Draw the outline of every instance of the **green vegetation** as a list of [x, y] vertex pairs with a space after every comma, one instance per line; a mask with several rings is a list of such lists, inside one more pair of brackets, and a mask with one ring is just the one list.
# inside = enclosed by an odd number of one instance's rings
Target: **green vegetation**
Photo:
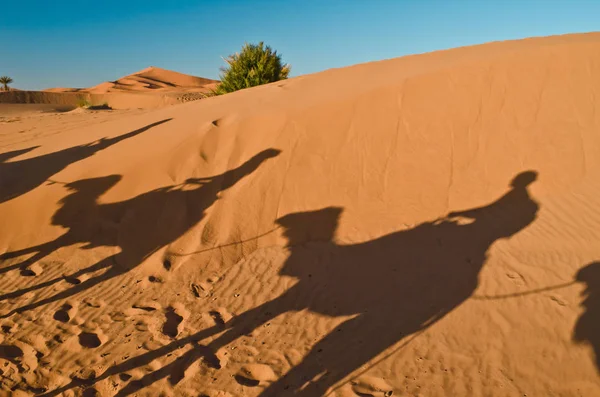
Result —
[[76, 104], [78, 108], [89, 108], [91, 105], [91, 103], [84, 97], [79, 97]]
[[3, 86], [4, 91], [9, 91], [9, 89], [8, 85], [12, 83], [13, 81], [13, 79], [7, 76], [1, 76], [0, 79], [0, 84], [4, 85]]
[[79, 96], [76, 104], [78, 108], [83, 108], [91, 110], [112, 110], [112, 109], [108, 104], [106, 101], [101, 104], [94, 105], [93, 103], [84, 96]]
[[255, 44], [244, 44], [240, 53], [233, 54], [226, 58], [227, 66], [221, 69], [221, 82], [215, 90], [215, 94], [219, 95], [236, 91], [242, 89], [256, 86], [282, 80], [287, 78], [290, 72], [291, 68], [288, 64], [283, 64], [280, 55], [262, 42]]

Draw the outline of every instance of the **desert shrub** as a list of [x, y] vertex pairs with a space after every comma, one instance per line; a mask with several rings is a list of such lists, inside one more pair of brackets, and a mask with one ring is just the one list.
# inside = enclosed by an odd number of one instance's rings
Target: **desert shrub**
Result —
[[89, 108], [91, 105], [91, 103], [84, 97], [79, 97], [76, 104], [78, 108]]
[[265, 46], [263, 42], [256, 44], [244, 44], [240, 52], [229, 56], [225, 59], [227, 66], [221, 69], [221, 81], [214, 93], [218, 95], [233, 92], [242, 89], [256, 86], [282, 80], [287, 78], [291, 69], [289, 65], [283, 63], [280, 55], [269, 46]]

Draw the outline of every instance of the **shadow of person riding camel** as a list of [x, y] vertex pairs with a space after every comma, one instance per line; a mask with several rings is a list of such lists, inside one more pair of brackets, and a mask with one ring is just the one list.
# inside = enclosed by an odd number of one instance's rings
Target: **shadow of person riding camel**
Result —
[[122, 141], [133, 137], [146, 131], [151, 128], [167, 122], [172, 119], [164, 119], [128, 133], [112, 138], [103, 138], [95, 142], [73, 147], [27, 159], [10, 162], [6, 161], [28, 152], [38, 147], [33, 147], [0, 154], [0, 203], [14, 199], [40, 186], [51, 177], [64, 169], [71, 164], [89, 157]]
[[[52, 241], [28, 248], [3, 254], [2, 260], [34, 253], [29, 259], [1, 270], [21, 268], [21, 272], [27, 272], [27, 266], [42, 259], [61, 247], [84, 243], [83, 249], [105, 246], [120, 247], [120, 252], [66, 277], [60, 277], [0, 296], [0, 301], [15, 298], [32, 291], [48, 287], [63, 280], [72, 280], [73, 286], [48, 298], [12, 310], [7, 316], [33, 309], [46, 304], [67, 298], [103, 282], [128, 272], [153, 253], [177, 239], [202, 219], [206, 211], [218, 198], [219, 192], [228, 189], [253, 172], [265, 161], [278, 155], [279, 150], [269, 149], [261, 152], [238, 167], [213, 177], [188, 179], [184, 185], [197, 185], [191, 189], [183, 189], [183, 185], [163, 187], [120, 202], [104, 204], [98, 204], [98, 198], [122, 178], [116, 175], [82, 180], [64, 185], [72, 192], [59, 202], [60, 207], [52, 218], [52, 224], [68, 228], [67, 232]], [[107, 269], [102, 273], [79, 283], [79, 278], [86, 273], [92, 273], [103, 269]], [[170, 267], [167, 261], [164, 267]]]
[[[333, 241], [343, 208], [330, 207], [314, 211], [289, 214], [275, 221], [284, 229], [289, 255], [280, 273], [299, 279], [295, 285], [278, 297], [243, 313], [221, 326], [217, 325], [109, 368], [98, 380], [145, 365], [157, 358], [165, 356], [187, 344], [193, 344], [192, 348], [171, 363], [125, 386], [117, 395], [125, 397], [157, 381], [168, 377], [170, 384], [177, 384], [183, 377], [188, 367], [201, 358], [210, 365], [220, 369], [216, 351], [284, 313], [306, 310], [330, 316], [355, 315], [316, 343], [300, 363], [262, 392], [263, 397], [291, 395], [320, 396], [354, 371], [397, 343], [430, 327], [468, 299], [477, 288], [479, 274], [486, 261], [489, 249], [496, 240], [511, 237], [528, 226], [537, 218], [538, 204], [530, 197], [527, 187], [538, 177], [535, 172], [527, 171], [514, 178], [509, 191], [495, 202], [482, 207], [450, 213], [447, 217], [359, 244], [340, 245]], [[206, 345], [201, 345], [200, 341], [219, 334], [217, 338]]]

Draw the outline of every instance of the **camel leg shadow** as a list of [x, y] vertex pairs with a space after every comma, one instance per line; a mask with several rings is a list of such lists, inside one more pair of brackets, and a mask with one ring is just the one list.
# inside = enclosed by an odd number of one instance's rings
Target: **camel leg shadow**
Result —
[[[121, 397], [131, 395], [148, 386], [167, 377], [170, 384], [176, 385], [183, 379], [188, 368], [201, 359], [212, 368], [220, 369], [221, 365], [216, 355], [217, 351], [243, 336], [248, 334], [281, 314], [295, 309], [293, 295], [293, 289], [283, 295], [245, 312], [224, 325], [201, 331], [190, 338], [194, 343], [194, 347], [169, 364], [145, 376], [141, 379], [130, 383], [115, 396]], [[207, 345], [196, 343], [220, 332], [224, 333]]]
[[424, 313], [417, 313], [407, 316], [403, 319], [397, 319], [387, 322], [380, 322], [381, 318], [394, 318], [399, 313], [385, 311], [378, 313], [363, 313], [343, 322], [312, 347], [301, 363], [292, 368], [278, 380], [270, 385], [261, 393], [259, 397], [280, 397], [288, 395], [307, 397], [324, 396], [330, 389], [384, 351], [410, 335], [414, 335], [435, 323], [443, 317], [446, 312], [439, 313], [430, 318]]
[[[100, 275], [91, 278], [79, 284], [73, 286], [66, 290], [47, 298], [15, 309], [0, 318], [6, 318], [11, 316], [16, 313], [23, 313], [60, 300], [69, 298], [77, 294], [120, 275], [127, 271], [114, 264], [117, 254], [104, 259], [96, 264], [81, 270], [69, 276], [69, 279], [75, 279], [81, 275], [103, 269], [108, 268], [105, 272]], [[41, 288], [46, 284], [51, 285], [59, 281], [64, 280], [64, 278], [58, 278], [45, 283], [32, 287], [27, 290], [33, 290]], [[21, 291], [17, 291], [12, 294], [21, 295], [28, 291], [21, 293]]]
[[16, 264], [5, 267], [0, 270], [0, 275], [16, 269], [20, 269], [22, 275], [27, 276], [32, 275], [27, 272], [27, 268], [32, 264], [37, 262], [49, 255], [57, 249], [64, 246], [69, 245], [63, 235], [55, 240], [35, 246], [15, 251], [5, 253], [0, 256], [0, 260], [11, 259], [33, 253], [35, 253], [33, 256]]

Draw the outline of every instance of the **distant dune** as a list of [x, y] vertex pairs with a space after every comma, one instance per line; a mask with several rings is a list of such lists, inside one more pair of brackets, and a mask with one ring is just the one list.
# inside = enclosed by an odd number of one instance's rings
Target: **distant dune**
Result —
[[89, 88], [75, 89], [77, 88], [51, 88], [43, 91], [52, 92], [84, 92], [98, 94], [103, 94], [111, 92], [180, 92], [185, 91], [206, 92], [215, 87], [219, 81], [184, 74], [156, 67], [149, 67], [140, 71], [111, 82], [105, 82]]
[[206, 94], [216, 87], [218, 81], [184, 74], [151, 66], [141, 71], [119, 79], [113, 82], [105, 82], [89, 88], [52, 88], [41, 91], [26, 91], [12, 90], [8, 92], [0, 92], [0, 103], [58, 104], [75, 106], [83, 100], [96, 104], [106, 103], [115, 108], [151, 108], [180, 103], [204, 98]]
[[[600, 32], [501, 42], [404, 57], [324, 71], [216, 97], [162, 108], [0, 115], [0, 395], [28, 396], [353, 397], [425, 396], [429, 397], [600, 396]], [[145, 98], [169, 98], [171, 86], [203, 89], [205, 80], [150, 68], [127, 78], [91, 88], [105, 94], [89, 94], [133, 104]]]

